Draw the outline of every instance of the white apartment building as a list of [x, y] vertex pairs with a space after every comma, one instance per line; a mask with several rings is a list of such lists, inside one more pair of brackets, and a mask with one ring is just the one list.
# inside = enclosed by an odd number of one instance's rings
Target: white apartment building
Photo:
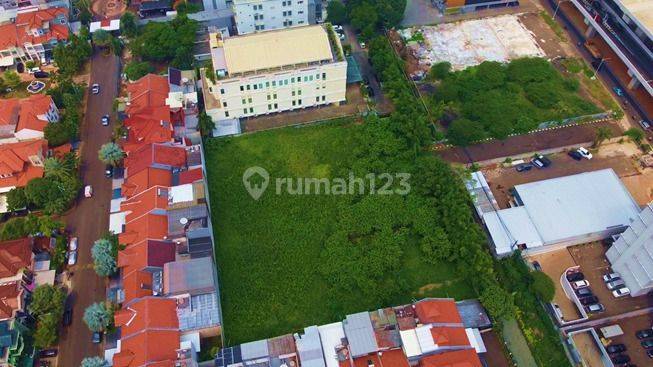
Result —
[[332, 30], [328, 30], [319, 25], [313, 25], [265, 32], [222, 39], [220, 32], [211, 34], [210, 39], [213, 68], [217, 77], [215, 83], [204, 77], [204, 85], [207, 86], [204, 95], [207, 114], [215, 121], [256, 116], [311, 107], [328, 105], [345, 101], [347, 64], [338, 38]]
[[232, 9], [237, 29], [240, 35], [261, 31], [278, 29], [309, 24], [309, 0], [233, 0]]

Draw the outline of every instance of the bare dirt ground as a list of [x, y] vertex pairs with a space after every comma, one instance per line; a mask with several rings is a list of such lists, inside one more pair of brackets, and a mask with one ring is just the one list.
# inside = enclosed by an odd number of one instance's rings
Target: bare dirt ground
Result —
[[620, 320], [618, 322], [609, 324], [618, 324], [624, 332], [624, 335], [611, 338], [609, 342], [624, 344], [627, 348], [627, 352], [626, 352], [631, 359], [631, 363], [638, 366], [651, 366], [651, 359], [647, 356], [644, 348], [640, 345], [640, 341], [635, 336], [636, 332], [643, 329], [650, 329], [653, 322], [653, 314], [649, 314], [647, 315]]
[[581, 316], [574, 302], [571, 301], [565, 292], [560, 282], [562, 274], [569, 268], [577, 265], [567, 248], [541, 254], [526, 256], [529, 262], [537, 261], [542, 268], [542, 271], [548, 275], [553, 281], [555, 285], [555, 293], [553, 302], [559, 307], [563, 320], [568, 321], [579, 319]]
[[346, 96], [347, 100], [347, 104], [336, 106], [333, 105], [316, 108], [303, 109], [247, 119], [241, 121], [243, 132], [251, 132], [287, 126], [314, 122], [348, 116], [357, 115], [367, 110], [367, 105], [361, 93], [359, 84], [352, 84], [347, 86]]
[[574, 343], [582, 358], [588, 366], [602, 366], [603, 364], [601, 357], [601, 352], [594, 339], [590, 332], [585, 332], [581, 333], [575, 334], [574, 333], [573, 338]]
[[120, 0], [94, 0], [91, 5], [92, 12], [96, 15], [98, 19], [118, 19], [127, 10], [126, 0], [124, 2]]

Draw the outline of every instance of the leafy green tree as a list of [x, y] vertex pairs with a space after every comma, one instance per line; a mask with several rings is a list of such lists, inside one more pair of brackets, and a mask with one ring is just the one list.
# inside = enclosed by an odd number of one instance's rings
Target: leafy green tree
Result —
[[18, 187], [9, 191], [6, 196], [7, 208], [9, 211], [13, 211], [25, 208], [28, 204], [27, 197], [26, 199], [24, 188]]
[[531, 289], [534, 294], [544, 302], [550, 302], [553, 300], [555, 293], [555, 284], [548, 275], [540, 271], [535, 271], [531, 273], [532, 280]]
[[125, 66], [125, 73], [128, 79], [133, 81], [137, 80], [146, 75], [150, 73], [154, 72], [154, 67], [150, 63], [145, 61], [141, 62], [136, 61], [132, 61]]
[[634, 143], [639, 144], [645, 139], [645, 133], [641, 129], [635, 128], [630, 128], [624, 132], [624, 135], [629, 137]]
[[184, 46], [178, 48], [172, 61], [171, 64], [173, 67], [184, 70], [192, 69], [195, 59], [193, 55], [192, 48], [188, 46]]
[[341, 1], [336, 0], [332, 0], [328, 2], [327, 9], [327, 22], [334, 24], [342, 25], [342, 24], [346, 23], [347, 19], [347, 11], [344, 5]]
[[121, 16], [120, 21], [120, 30], [121, 34], [128, 38], [132, 38], [137, 36], [139, 30], [136, 18], [134, 14], [128, 11]]
[[98, 155], [99, 159], [103, 162], [115, 166], [119, 166], [121, 162], [125, 155], [124, 151], [122, 149], [117, 143], [110, 142], [101, 146], [100, 151], [99, 149]]
[[92, 35], [92, 40], [95, 45], [102, 48], [107, 48], [111, 44], [113, 37], [108, 31], [101, 29], [94, 31]]
[[90, 0], [77, 0], [73, 2], [74, 7], [79, 10], [79, 20], [83, 25], [88, 26], [92, 19], [91, 7]]
[[55, 62], [59, 69], [59, 73], [65, 76], [71, 76], [81, 69], [82, 65], [89, 59], [92, 53], [92, 48], [89, 42], [89, 32], [87, 27], [82, 27], [79, 36], [71, 34], [67, 43], [59, 43], [54, 49], [53, 54]]
[[514, 297], [504, 289], [497, 284], [492, 284], [486, 287], [481, 293], [479, 299], [483, 305], [487, 310], [494, 320], [508, 320], [514, 318], [515, 312]]
[[81, 186], [80, 179], [74, 176], [63, 177], [37, 178], [30, 180], [25, 188], [25, 195], [28, 203], [38, 208], [43, 208], [47, 214], [56, 213], [60, 213], [67, 209], [76, 196]]
[[378, 25], [379, 17], [378, 13], [372, 4], [365, 2], [353, 7], [350, 12], [349, 15], [350, 22], [353, 27], [361, 31], [361, 35], [363, 39], [368, 39], [372, 37]]
[[[146, 61], [171, 61], [177, 57], [179, 49], [191, 50], [194, 44], [196, 32], [198, 28], [198, 23], [190, 19], [185, 15], [178, 15], [172, 22], [150, 22], [142, 28], [140, 34], [129, 43], [129, 47], [134, 54]], [[180, 54], [177, 61], [181, 64], [184, 60]]]
[[36, 317], [50, 313], [57, 315], [62, 315], [65, 297], [64, 291], [60, 288], [50, 285], [40, 285], [34, 289], [32, 296], [32, 300], [28, 308], [31, 314]]
[[106, 361], [106, 360], [100, 357], [87, 357], [82, 360], [81, 365], [80, 367], [109, 367], [109, 365]]
[[6, 86], [11, 88], [14, 89], [18, 87], [20, 85], [21, 81], [20, 77], [15, 71], [8, 69], [3, 73], [3, 79]]
[[604, 141], [611, 138], [613, 134], [612, 135], [612, 131], [609, 127], [605, 126], [601, 126], [595, 129], [595, 135], [594, 142], [593, 146], [598, 148]]
[[94, 244], [91, 250], [91, 254], [94, 261], [94, 268], [97, 274], [101, 276], [109, 276], [115, 273], [117, 270], [116, 256], [112, 242], [106, 239], [98, 239]]
[[431, 68], [429, 72], [429, 78], [435, 80], [441, 80], [448, 76], [451, 71], [451, 65], [449, 62], [443, 61], [444, 62], [439, 62], [431, 66]]
[[93, 303], [85, 309], [83, 320], [89, 329], [94, 332], [98, 332], [106, 330], [109, 325], [111, 325], [113, 318], [113, 311], [107, 307], [105, 303]]
[[47, 157], [44, 162], [44, 171], [45, 177], [58, 178], [65, 178], [69, 177], [74, 174], [74, 167], [72, 167], [63, 160], [55, 157]]
[[212, 82], [215, 83], [217, 79], [215, 72], [213, 68], [212, 62], [213, 61], [209, 60], [204, 64], [204, 69], [205, 77]]
[[37, 319], [37, 323], [36, 330], [33, 335], [34, 337], [34, 344], [37, 348], [42, 349], [46, 348], [55, 344], [57, 340], [59, 327], [60, 318], [53, 314], [49, 313], [41, 316]]
[[44, 233], [50, 233], [63, 227], [63, 223], [55, 220], [51, 217], [46, 215], [36, 217], [34, 214], [29, 214], [25, 217], [16, 217], [8, 219], [0, 228], [0, 240], [10, 240], [24, 237], [35, 234], [39, 232]]
[[452, 144], [459, 146], [467, 146], [473, 143], [481, 140], [485, 138], [485, 135], [482, 126], [468, 119], [457, 119], [452, 122], [447, 132], [447, 137]]
[[204, 111], [200, 113], [199, 118], [198, 125], [202, 136], [206, 137], [211, 136], [212, 133], [215, 128], [215, 123], [210, 116], [208, 116]]

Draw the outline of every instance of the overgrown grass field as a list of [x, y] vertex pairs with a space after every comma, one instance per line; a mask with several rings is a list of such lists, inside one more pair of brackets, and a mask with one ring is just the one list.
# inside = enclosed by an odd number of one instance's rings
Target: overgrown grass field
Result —
[[[341, 209], [349, 204], [346, 196], [275, 194], [275, 179], [279, 177], [344, 177], [352, 162], [352, 140], [357, 132], [356, 127], [345, 120], [333, 123], [301, 128], [287, 128], [222, 140], [209, 140], [206, 146], [206, 158], [220, 282], [226, 342], [230, 345], [293, 332], [308, 326], [341, 320], [349, 313], [408, 302], [415, 298], [434, 296], [462, 299], [477, 297], [469, 283], [458, 276], [454, 265], [444, 262], [437, 266], [426, 264], [415, 240], [396, 254], [400, 261], [399, 269], [389, 277], [400, 285], [401, 293], [393, 292], [381, 302], [365, 297], [355, 288], [345, 292], [325, 279], [321, 257], [327, 240], [334, 232]], [[270, 185], [259, 200], [252, 199], [244, 187], [242, 176], [244, 171], [251, 166], [261, 166], [270, 173]]]

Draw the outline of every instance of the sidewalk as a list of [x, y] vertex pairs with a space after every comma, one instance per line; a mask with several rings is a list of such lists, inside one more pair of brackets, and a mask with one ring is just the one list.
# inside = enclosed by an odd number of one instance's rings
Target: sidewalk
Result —
[[519, 367], [538, 367], [533, 357], [525, 339], [520, 329], [516, 320], [512, 318], [512, 320], [503, 322], [503, 336], [509, 350], [513, 359]]

